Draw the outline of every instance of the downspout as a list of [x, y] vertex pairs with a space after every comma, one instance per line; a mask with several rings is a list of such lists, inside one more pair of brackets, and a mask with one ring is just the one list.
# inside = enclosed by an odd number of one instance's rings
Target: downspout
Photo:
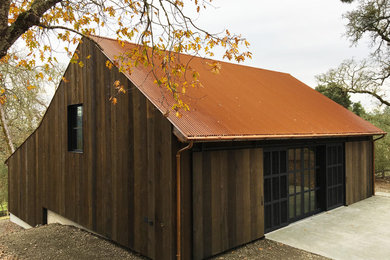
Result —
[[177, 260], [181, 260], [181, 163], [180, 165], [181, 157], [181, 153], [184, 151], [191, 149], [193, 145], [193, 141], [191, 141], [187, 146], [179, 150], [176, 154], [176, 201], [177, 215], [176, 226], [177, 230], [176, 239], [176, 246], [177, 250], [176, 255]]
[[382, 134], [381, 136], [375, 139], [373, 139], [372, 146], [372, 159], [373, 171], [372, 188], [372, 195], [375, 195], [375, 141], [379, 140], [385, 137], [386, 134]]

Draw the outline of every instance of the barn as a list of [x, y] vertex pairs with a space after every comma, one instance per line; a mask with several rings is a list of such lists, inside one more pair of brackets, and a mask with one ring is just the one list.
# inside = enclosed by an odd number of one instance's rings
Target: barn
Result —
[[[136, 67], [131, 74], [106, 67], [106, 60], [113, 60], [124, 50], [135, 46], [127, 43], [123, 45], [112, 39], [95, 37], [101, 48], [86, 39], [76, 50], [85, 67], [70, 63], [60, 84], [39, 126], [7, 161], [9, 172], [9, 210], [13, 221], [29, 226], [48, 223], [60, 219], [69, 221], [152, 259], [203, 259], [263, 237], [266, 233], [317, 213], [357, 202], [374, 195], [374, 140], [385, 133], [288, 74], [245, 66], [221, 62], [222, 68], [219, 74], [212, 74], [205, 59], [180, 55], [184, 59], [191, 59], [191, 66], [199, 72], [204, 87], [189, 89], [186, 95], [192, 110], [178, 117], [173, 113], [165, 113], [173, 101], [167, 94], [162, 102], [162, 91], [153, 83], [154, 79], [144, 66]], [[114, 105], [107, 101], [114, 93], [113, 83], [118, 79], [128, 91]]]

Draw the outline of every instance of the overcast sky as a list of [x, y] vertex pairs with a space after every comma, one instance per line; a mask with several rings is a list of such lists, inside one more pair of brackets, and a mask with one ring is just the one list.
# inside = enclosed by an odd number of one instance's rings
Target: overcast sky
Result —
[[233, 32], [242, 34], [251, 44], [250, 50], [253, 54], [253, 59], [244, 63], [247, 65], [289, 73], [312, 87], [316, 87], [315, 75], [325, 72], [331, 68], [336, 67], [345, 59], [354, 57], [363, 59], [369, 52], [367, 41], [356, 47], [352, 47], [348, 39], [344, 36], [346, 20], [341, 15], [355, 6], [350, 4], [344, 4], [339, 0], [247, 0], [213, 0], [213, 5], [217, 8], [207, 8], [197, 20], [202, 26], [212, 32], [218, 32], [226, 28]]

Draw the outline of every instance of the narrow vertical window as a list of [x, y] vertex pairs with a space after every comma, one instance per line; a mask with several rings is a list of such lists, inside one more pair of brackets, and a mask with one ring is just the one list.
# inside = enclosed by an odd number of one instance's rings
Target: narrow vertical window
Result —
[[79, 105], [74, 105], [68, 106], [68, 150], [71, 151], [78, 152], [82, 152], [83, 150], [83, 109], [82, 104], [77, 104]]

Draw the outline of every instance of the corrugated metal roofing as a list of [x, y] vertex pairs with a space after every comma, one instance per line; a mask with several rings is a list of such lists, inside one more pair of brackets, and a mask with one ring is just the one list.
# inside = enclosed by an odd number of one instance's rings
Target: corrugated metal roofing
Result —
[[[190, 66], [200, 73], [200, 81], [204, 87], [188, 89], [186, 95], [183, 99], [189, 104], [191, 111], [183, 113], [181, 118], [176, 117], [174, 113], [169, 113], [168, 118], [171, 122], [187, 140], [242, 139], [262, 139], [303, 138], [341, 136], [353, 136], [383, 134], [384, 132], [311, 88], [288, 74], [224, 62], [220, 62], [222, 68], [219, 74], [215, 74], [210, 71], [209, 61], [198, 57], [193, 57]], [[162, 90], [154, 83], [154, 79], [149, 69], [139, 65], [131, 74], [125, 72], [125, 74], [148, 99], [162, 112], [166, 112], [170, 108], [162, 100]], [[126, 44], [124, 48], [115, 40], [98, 37], [94, 39], [100, 44], [105, 54], [109, 59], [113, 60], [127, 49], [136, 45]], [[168, 104], [173, 104], [173, 100], [169, 94], [165, 93]], [[191, 56], [185, 55], [180, 55], [182, 60], [188, 60]]]

